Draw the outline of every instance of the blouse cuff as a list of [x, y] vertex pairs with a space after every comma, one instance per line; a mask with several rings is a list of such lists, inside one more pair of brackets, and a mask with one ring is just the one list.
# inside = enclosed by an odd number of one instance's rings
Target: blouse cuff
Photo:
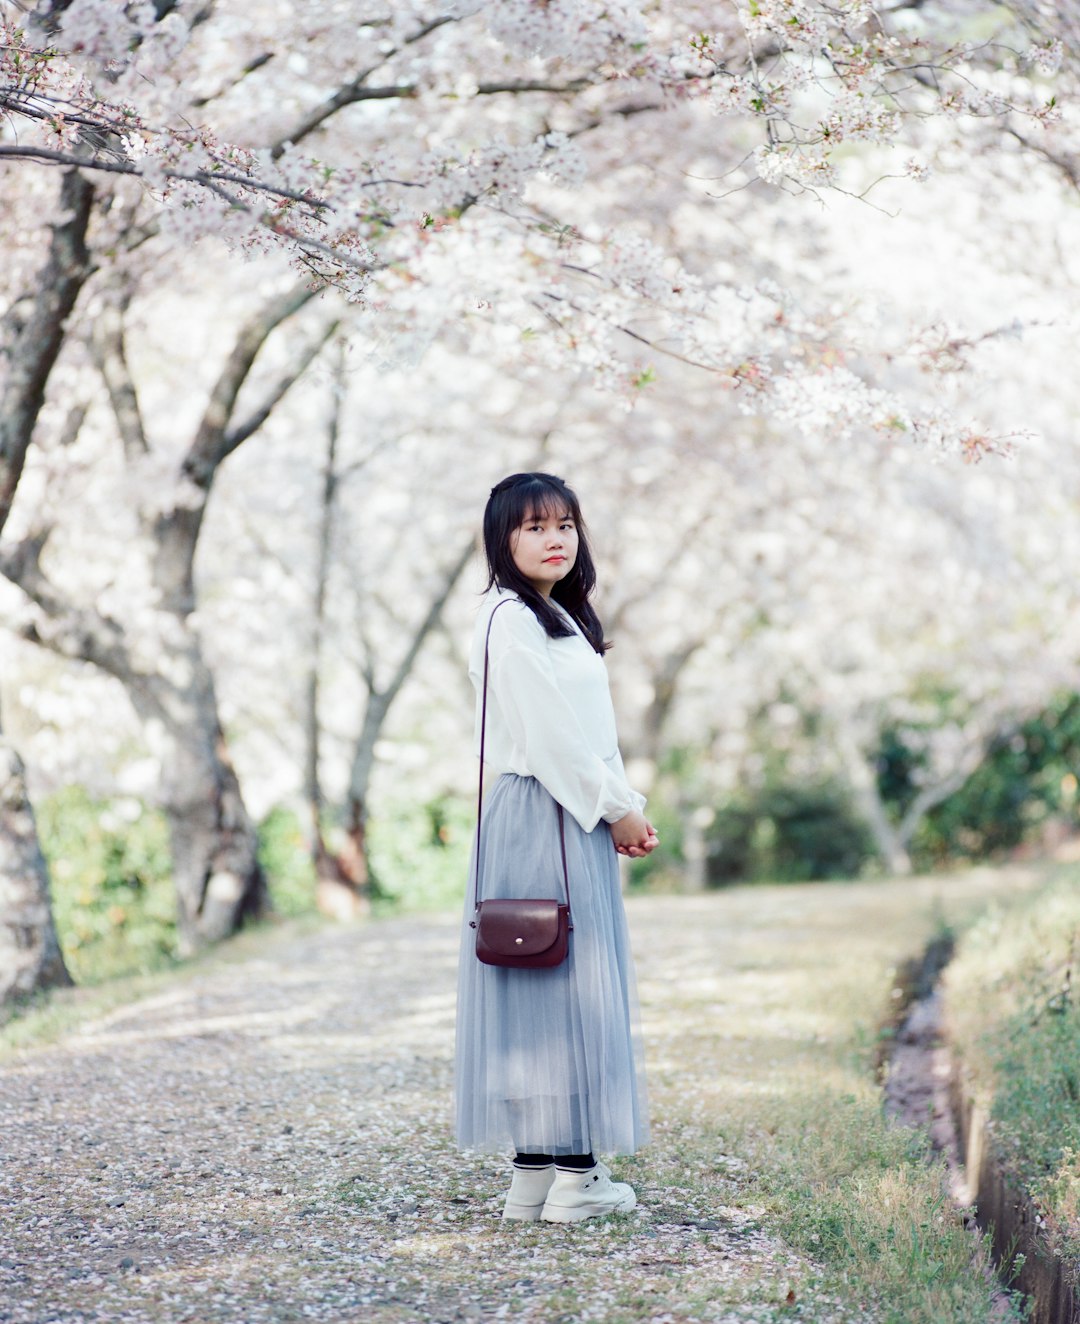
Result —
[[633, 810], [635, 806], [631, 800], [627, 800], [626, 802], [604, 812], [601, 816], [603, 820], [609, 824], [612, 824], [618, 821]]

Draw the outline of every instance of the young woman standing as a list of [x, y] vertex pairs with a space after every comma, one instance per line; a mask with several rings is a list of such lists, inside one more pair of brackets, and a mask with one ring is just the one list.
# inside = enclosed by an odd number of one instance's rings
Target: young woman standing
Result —
[[641, 1046], [636, 1024], [636, 997], [616, 853], [639, 858], [657, 846], [656, 833], [643, 815], [644, 798], [629, 787], [619, 750], [604, 658], [602, 627], [589, 601], [596, 577], [577, 498], [561, 479], [543, 472], [511, 475], [492, 489], [483, 520], [490, 584], [478, 618], [468, 670], [477, 690], [478, 744], [487, 652], [485, 769], [497, 778], [484, 801], [481, 831], [476, 845], [483, 897], [551, 897], [562, 889], [559, 804], [572, 902], [570, 954], [561, 965], [548, 969], [517, 969], [481, 964], [474, 952], [472, 873], [464, 917], [459, 977], [456, 1068], [457, 1140], [461, 1148], [516, 1150], [503, 1217], [567, 1222], [628, 1210], [636, 1203], [631, 1186], [613, 1181], [597, 1152], [631, 1154], [648, 1139]]

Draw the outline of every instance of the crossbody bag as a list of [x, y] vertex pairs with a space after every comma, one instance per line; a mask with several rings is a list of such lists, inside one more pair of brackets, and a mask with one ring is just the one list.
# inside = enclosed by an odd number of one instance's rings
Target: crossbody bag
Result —
[[514, 968], [539, 969], [556, 967], [566, 959], [569, 949], [569, 935], [572, 927], [563, 807], [556, 802], [565, 903], [557, 899], [503, 898], [483, 900], [481, 896], [481, 829], [490, 635], [495, 613], [511, 599], [506, 599], [495, 607], [489, 619], [485, 641], [481, 712], [480, 766], [479, 777], [476, 852], [474, 883], [474, 916], [469, 925], [476, 930], [476, 956], [485, 964]]

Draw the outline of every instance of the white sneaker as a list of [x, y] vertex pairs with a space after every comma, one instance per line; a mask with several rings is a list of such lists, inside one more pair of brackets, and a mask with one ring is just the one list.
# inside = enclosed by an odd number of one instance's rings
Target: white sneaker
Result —
[[554, 1163], [543, 1167], [513, 1168], [512, 1182], [504, 1204], [503, 1218], [533, 1221], [540, 1219], [548, 1192], [555, 1180], [556, 1172]]
[[628, 1212], [636, 1206], [636, 1196], [629, 1184], [612, 1182], [608, 1168], [600, 1162], [583, 1172], [557, 1169], [540, 1217], [546, 1221], [571, 1222], [604, 1215]]

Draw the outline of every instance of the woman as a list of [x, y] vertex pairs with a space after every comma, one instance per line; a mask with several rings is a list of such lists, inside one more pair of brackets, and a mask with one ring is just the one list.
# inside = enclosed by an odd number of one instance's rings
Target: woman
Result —
[[636, 1201], [630, 1185], [614, 1182], [595, 1152], [633, 1153], [648, 1137], [640, 1043], [636, 1029], [636, 998], [616, 853], [638, 858], [656, 848], [657, 835], [642, 813], [644, 798], [629, 787], [620, 755], [603, 654], [608, 646], [590, 599], [596, 575], [577, 498], [561, 479], [543, 472], [510, 475], [492, 490], [483, 519], [489, 582], [477, 624], [468, 670], [478, 692], [478, 737], [487, 651], [487, 699], [482, 770], [499, 775], [483, 804], [482, 824], [474, 854], [482, 898], [561, 896], [563, 888], [559, 804], [567, 863], [573, 925], [568, 960], [551, 969], [517, 969], [481, 964], [475, 956], [473, 873], [465, 908], [459, 978], [456, 1081], [458, 1145], [470, 1149], [497, 1149], [511, 1142], [516, 1152], [503, 1217], [568, 1222], [632, 1209]]

